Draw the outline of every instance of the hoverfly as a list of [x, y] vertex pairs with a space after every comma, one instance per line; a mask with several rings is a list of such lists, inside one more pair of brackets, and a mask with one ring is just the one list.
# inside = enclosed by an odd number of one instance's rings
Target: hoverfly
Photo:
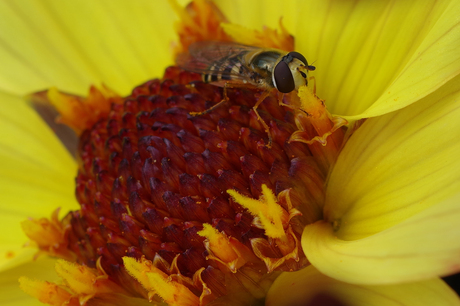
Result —
[[315, 70], [314, 66], [309, 65], [304, 56], [297, 52], [287, 52], [276, 49], [254, 47], [230, 42], [202, 41], [191, 44], [187, 53], [177, 57], [177, 65], [185, 70], [202, 74], [203, 82], [212, 83], [218, 86], [224, 87], [224, 99], [212, 107], [200, 113], [192, 113], [198, 115], [206, 114], [227, 101], [226, 89], [246, 87], [258, 88], [265, 91], [254, 105], [253, 110], [264, 127], [269, 137], [269, 147], [271, 146], [272, 140], [268, 125], [262, 119], [256, 109], [269, 94], [271, 90], [275, 88], [283, 94], [299, 89], [301, 85], [308, 85], [307, 72]]

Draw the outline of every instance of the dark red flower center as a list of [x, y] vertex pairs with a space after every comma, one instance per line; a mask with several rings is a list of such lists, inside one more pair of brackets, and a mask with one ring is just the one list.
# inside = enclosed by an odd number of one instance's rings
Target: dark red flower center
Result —
[[[323, 200], [323, 184], [326, 173], [320, 169], [307, 144], [299, 142], [289, 142], [290, 137], [297, 129], [292, 109], [280, 106], [276, 96], [270, 96], [258, 107], [259, 114], [268, 125], [273, 139], [273, 147], [267, 148], [268, 137], [252, 108], [260, 93], [256, 90], [228, 89], [229, 102], [205, 115], [193, 116], [188, 113], [203, 111], [222, 100], [222, 88], [200, 82], [200, 76], [171, 67], [167, 69], [163, 79], [150, 81], [134, 89], [122, 104], [113, 104], [108, 117], [81, 134], [78, 157], [79, 169], [76, 181], [76, 195], [82, 209], [68, 214], [63, 223], [70, 225], [68, 232], [68, 247], [77, 257], [79, 262], [94, 268], [100, 259], [100, 265], [113, 281], [123, 286], [135, 296], [147, 296], [146, 290], [129, 275], [123, 267], [123, 256], [151, 260], [163, 272], [170, 274], [174, 265], [179, 274], [191, 280], [200, 270], [200, 277], [212, 293], [212, 299], [224, 296], [237, 289], [229, 289], [229, 285], [242, 284], [245, 292], [241, 298], [258, 297], [255, 289], [244, 286], [248, 281], [238, 281], [244, 274], [254, 285], [269, 277], [267, 272], [297, 270], [308, 264], [299, 244], [302, 227], [321, 218], [321, 207]], [[266, 185], [276, 196], [288, 189], [290, 205], [302, 213], [288, 221], [293, 237], [288, 247], [296, 250], [298, 257], [284, 258], [286, 251], [265, 234], [264, 230], [254, 225], [254, 216], [228, 195], [227, 190], [232, 189], [245, 196], [256, 199], [262, 196], [262, 185]], [[257, 255], [238, 269], [238, 273], [231, 273], [212, 257], [205, 244], [205, 238], [197, 233], [203, 229], [203, 224], [209, 224], [218, 231], [236, 240]], [[192, 281], [187, 287], [198, 296], [202, 295], [203, 283], [195, 286]]]

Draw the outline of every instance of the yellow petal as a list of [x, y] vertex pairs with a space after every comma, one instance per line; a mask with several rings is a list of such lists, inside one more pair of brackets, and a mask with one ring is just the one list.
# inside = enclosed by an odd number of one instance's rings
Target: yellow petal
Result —
[[[244, 26], [250, 29], [260, 30], [264, 26], [265, 26], [275, 29], [279, 28], [279, 18], [284, 16], [283, 24], [288, 23], [287, 19], [294, 18], [295, 21], [298, 15], [295, 8], [303, 8], [303, 1], [284, 1], [284, 3], [275, 1], [266, 2], [260, 1], [250, 1], [238, 0], [234, 1], [218, 0], [215, 3], [227, 17], [231, 23], [233, 23]], [[292, 34], [296, 34], [291, 31], [288, 31]]]
[[[25, 248], [24, 245], [28, 239], [21, 231], [17, 233], [13, 233], [13, 235], [17, 236], [18, 241], [14, 241], [9, 243], [2, 241], [5, 239], [1, 239], [0, 251], [2, 256], [0, 263], [0, 272], [8, 269], [14, 267], [18, 266], [25, 263], [30, 262], [37, 253], [37, 248]], [[20, 228], [16, 229], [16, 224], [19, 224], [15, 220], [10, 223], [14, 226], [10, 229], [20, 231]], [[3, 221], [8, 218], [1, 218], [0, 222], [4, 222]]]
[[[0, 140], [0, 232], [9, 234], [0, 234], [0, 270], [7, 268], [9, 264], [18, 264], [30, 258], [31, 252], [22, 247], [27, 240], [20, 227], [20, 222], [29, 217], [42, 217], [47, 216], [58, 207], [62, 207], [63, 213], [77, 206], [74, 197], [74, 179], [76, 172], [75, 162], [48, 128], [34, 112], [19, 98], [0, 92], [0, 100], [2, 104], [0, 111], [0, 129], [3, 135]], [[20, 254], [26, 252], [27, 257]]]
[[340, 302], [340, 305], [366, 306], [370, 305], [389, 306], [438, 305], [449, 306], [460, 305], [460, 301], [454, 291], [447, 286], [441, 279], [435, 279], [405, 284], [379, 286], [361, 285], [355, 285], [341, 282], [326, 276], [317, 271], [314, 267], [310, 266], [303, 270], [290, 273], [284, 273], [276, 279], [267, 296], [265, 305], [269, 306], [300, 305], [321, 305], [323, 304], [313, 302], [315, 298], [330, 298]]
[[43, 257], [34, 262], [30, 262], [21, 266], [10, 269], [6, 271], [2, 271], [0, 274], [0, 305], [5, 306], [43, 306], [43, 304], [28, 295], [20, 289], [18, 279], [26, 274], [31, 279], [44, 279], [52, 281], [57, 279], [54, 269], [55, 260], [50, 258]]
[[279, 19], [283, 16], [283, 23], [289, 32], [294, 35], [296, 49], [318, 68], [312, 74], [317, 80], [317, 93], [320, 98], [325, 99], [330, 111], [335, 114], [349, 115], [348, 120], [379, 115], [401, 108], [417, 100], [438, 88], [460, 72], [460, 53], [455, 51], [460, 48], [460, 29], [457, 18], [460, 13], [460, 6], [456, 0], [438, 1], [344, 1], [339, 0], [319, 1], [282, 1], [273, 3], [239, 0], [241, 1], [217, 1], [218, 5], [227, 15], [230, 21], [254, 29], [259, 29], [263, 26], [278, 28]]
[[11, 93], [24, 94], [55, 86], [61, 90], [78, 94], [85, 94], [90, 84], [98, 85], [102, 82], [122, 94], [127, 94], [134, 85], [151, 78], [161, 76], [165, 67], [173, 62], [170, 52], [170, 43], [175, 39], [173, 25], [175, 17], [167, 1], [152, 1], [148, 0], [130, 1], [119, 0], [107, 1], [79, 1], [39, 0], [24, 2], [12, 1], [0, 1], [0, 60], [0, 89]]
[[323, 221], [307, 226], [304, 231], [302, 238], [302, 245], [305, 253], [310, 262], [324, 274], [346, 282], [362, 284], [385, 284], [420, 280], [457, 273], [460, 269], [460, 231], [458, 227], [458, 221], [460, 217], [460, 193], [453, 197], [443, 201], [396, 225], [384, 231], [365, 238], [349, 241], [342, 240], [336, 236], [331, 225]]
[[[458, 52], [460, 45], [460, 21], [457, 19], [460, 14], [460, 6], [458, 1], [451, 1], [444, 11], [429, 30], [421, 42], [411, 54], [411, 58], [400, 67], [399, 71], [384, 90], [381, 96], [368, 108], [360, 114], [352, 116], [346, 118], [351, 120], [371, 117], [387, 113], [404, 107], [424, 97], [440, 87], [453, 78], [460, 74], [460, 52]], [[429, 23], [436, 14], [436, 13], [430, 12], [429, 16]], [[429, 8], [424, 2], [417, 2], [422, 6]], [[438, 6], [430, 9], [438, 10]], [[396, 44], [401, 43], [398, 39], [395, 43]], [[399, 27], [405, 27], [405, 25], [399, 25]], [[389, 56], [388, 60], [393, 60]]]
[[[381, 110], [373, 115], [382, 114], [401, 107], [413, 102], [415, 97], [422, 97], [440, 86], [460, 71], [460, 55], [454, 53], [458, 46], [458, 30], [448, 31], [457, 22], [452, 18], [445, 16], [449, 1], [359, 1], [355, 2], [330, 0], [332, 1], [312, 1], [297, 13], [304, 17], [299, 19], [297, 28], [300, 32], [295, 33], [297, 49], [303, 53], [309, 61], [315, 61], [316, 70], [312, 75], [316, 77], [318, 97], [325, 99], [330, 112], [341, 115], [358, 115], [346, 119], [355, 119], [365, 117], [363, 112], [374, 104], [383, 94], [387, 94], [389, 85], [399, 86], [399, 93], [408, 87], [406, 79], [397, 79], [398, 75], [407, 69], [407, 76], [416, 74], [417, 78], [425, 78], [423, 84], [416, 88], [410, 88], [406, 94], [411, 96], [401, 96], [397, 103], [392, 102], [392, 109]], [[452, 1], [454, 8], [449, 8], [453, 16], [458, 16], [458, 2]], [[443, 35], [444, 44], [439, 46], [433, 42]], [[422, 60], [415, 57], [426, 48]], [[380, 103], [390, 104], [389, 99], [383, 99]], [[446, 66], [450, 74], [441, 71]], [[391, 94], [397, 94], [395, 89]], [[442, 18], [443, 26], [439, 23]], [[312, 15], [316, 17], [304, 18]]]
[[361, 238], [381, 231], [457, 193], [460, 189], [460, 119], [460, 77], [456, 77], [440, 89], [412, 106], [384, 116], [367, 120], [351, 138], [342, 151], [330, 176], [326, 190], [325, 217], [327, 221], [336, 223], [337, 230], [336, 234], [340, 239], [349, 240]]

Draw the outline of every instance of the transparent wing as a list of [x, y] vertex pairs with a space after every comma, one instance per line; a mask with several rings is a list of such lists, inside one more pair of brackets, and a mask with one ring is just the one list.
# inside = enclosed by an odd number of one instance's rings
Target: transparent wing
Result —
[[188, 52], [180, 55], [176, 60], [178, 66], [185, 70], [203, 74], [215, 74], [217, 70], [210, 70], [217, 63], [229, 60], [233, 62], [237, 61], [242, 64], [239, 73], [235, 73], [234, 71], [217, 71], [224, 77], [229, 76], [233, 80], [242, 80], [251, 81], [250, 77], [253, 72], [244, 61], [243, 56], [249, 52], [261, 50], [257, 47], [238, 44], [230, 42], [212, 41], [202, 41], [190, 45]]

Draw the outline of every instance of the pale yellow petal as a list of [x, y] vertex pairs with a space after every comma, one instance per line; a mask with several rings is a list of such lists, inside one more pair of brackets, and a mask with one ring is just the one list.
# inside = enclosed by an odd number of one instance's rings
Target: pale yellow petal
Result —
[[307, 257], [311, 263], [323, 273], [331, 277], [347, 282], [361, 284], [387, 284], [420, 280], [457, 273], [460, 269], [460, 230], [458, 226], [458, 220], [460, 220], [460, 192], [458, 194], [431, 207], [408, 219], [384, 231], [365, 238], [349, 241], [342, 240], [335, 235], [331, 224], [321, 221], [306, 227], [302, 237], [302, 245]]
[[[361, 113], [354, 116], [346, 117], [351, 120], [376, 116], [390, 112], [399, 109], [417, 101], [437, 89], [456, 76], [460, 74], [460, 52], [458, 52], [460, 45], [460, 21], [458, 17], [460, 14], [460, 3], [457, 1], [452, 1], [433, 26], [427, 33], [422, 42], [412, 54], [408, 62], [402, 65], [395, 78], [392, 79], [388, 87], [384, 89], [380, 97], [371, 106]], [[424, 2], [419, 1], [422, 6]]]
[[326, 191], [325, 217], [327, 221], [334, 222], [339, 229], [336, 234], [340, 239], [351, 240], [371, 235], [398, 223], [407, 218], [457, 193], [460, 189], [460, 77], [456, 77], [440, 89], [419, 102], [399, 111], [376, 118], [368, 119], [351, 138], [342, 151], [330, 176]]
[[291, 27], [298, 19], [301, 8], [304, 9], [308, 1], [298, 1], [294, 0], [281, 2], [279, 1], [253, 1], [237, 0], [233, 1], [219, 0], [214, 1], [225, 14], [231, 23], [242, 25], [250, 29], [255, 29], [259, 30], [265, 26], [275, 29], [279, 28], [279, 19], [283, 17], [283, 24], [290, 26], [289, 32], [297, 37], [298, 33]]
[[115, 0], [109, 1], [79, 1], [39, 0], [23, 1], [7, 0], [0, 3], [0, 89], [12, 93], [23, 94], [55, 86], [64, 91], [81, 94], [85, 94], [90, 84], [104, 83], [121, 94], [127, 94], [137, 84], [152, 78], [161, 76], [165, 67], [174, 62], [170, 52], [170, 44], [175, 38], [173, 23], [176, 18], [167, 1], [138, 0], [134, 1]]
[[26, 276], [32, 279], [53, 281], [57, 281], [57, 277], [54, 271], [55, 260], [50, 258], [43, 257], [34, 262], [30, 262], [21, 266], [0, 272], [0, 305], [5, 306], [36, 306], [43, 305], [42, 303], [23, 292], [19, 287], [18, 279], [22, 276]]
[[266, 306], [323, 305], [318, 303], [313, 303], [315, 298], [324, 297], [329, 297], [334, 299], [343, 305], [356, 306], [367, 306], [371, 305], [380, 306], [391, 306], [438, 305], [449, 306], [460, 305], [460, 300], [453, 290], [448, 287], [441, 279], [435, 279], [405, 284], [376, 286], [364, 285], [355, 285], [341, 282], [326, 276], [317, 271], [314, 267], [310, 266], [303, 270], [291, 273], [283, 273], [275, 282], [272, 286], [267, 296]]
[[330, 111], [335, 114], [355, 116], [350, 119], [375, 116], [401, 108], [432, 92], [460, 72], [460, 28], [457, 16], [460, 14], [460, 6], [456, 0], [438, 1], [345, 1], [339, 0], [317, 1], [284, 1], [267, 3], [242, 1], [218, 1], [219, 6], [228, 16], [231, 22], [235, 22], [251, 28], [266, 26], [277, 28], [280, 17], [283, 17], [283, 23], [296, 40], [296, 50], [304, 54], [309, 62], [313, 62], [317, 69], [310, 74], [316, 77], [318, 97], [325, 99]]
[[[412, 65], [413, 69], [418, 68], [419, 77], [439, 77], [439, 71], [449, 63], [456, 62], [450, 68], [458, 72], [460, 67], [458, 54], [448, 57], [459, 43], [458, 36], [443, 28], [436, 31], [433, 29], [444, 16], [448, 1], [316, 1], [316, 5], [311, 5], [306, 9], [308, 17], [313, 14], [314, 18], [304, 18], [304, 33], [301, 37], [307, 37], [308, 43], [298, 44], [300, 51], [305, 46], [307, 57], [316, 61], [317, 70], [313, 74], [317, 79], [318, 96], [325, 100], [328, 107], [332, 113], [343, 115], [357, 115], [364, 111], [374, 103], [382, 94], [387, 93], [386, 89], [419, 52], [423, 50], [442, 34], [446, 34], [446, 41], [452, 41], [453, 46], [445, 50], [437, 49]], [[442, 75], [442, 80], [436, 84], [424, 83], [425, 87], [419, 90], [419, 97], [435, 89], [454, 75]], [[434, 32], [439, 35], [430, 39], [427, 35]], [[448, 20], [451, 27], [455, 20]], [[430, 69], [426, 69], [428, 60]], [[407, 102], [401, 98], [400, 103]], [[454, 11], [452, 16], [456, 16]]]
[[[31, 251], [22, 247], [27, 240], [20, 227], [20, 222], [29, 217], [49, 217], [56, 208], [61, 207], [63, 213], [72, 208], [78, 208], [74, 195], [74, 178], [76, 174], [76, 166], [74, 161], [49, 129], [26, 103], [19, 98], [0, 92], [0, 100], [2, 104], [0, 111], [0, 128], [2, 135], [0, 142], [0, 232], [9, 234], [2, 234], [0, 240], [0, 270], [7, 268], [11, 264], [18, 264], [31, 258]], [[25, 251], [27, 256], [20, 254]]]

